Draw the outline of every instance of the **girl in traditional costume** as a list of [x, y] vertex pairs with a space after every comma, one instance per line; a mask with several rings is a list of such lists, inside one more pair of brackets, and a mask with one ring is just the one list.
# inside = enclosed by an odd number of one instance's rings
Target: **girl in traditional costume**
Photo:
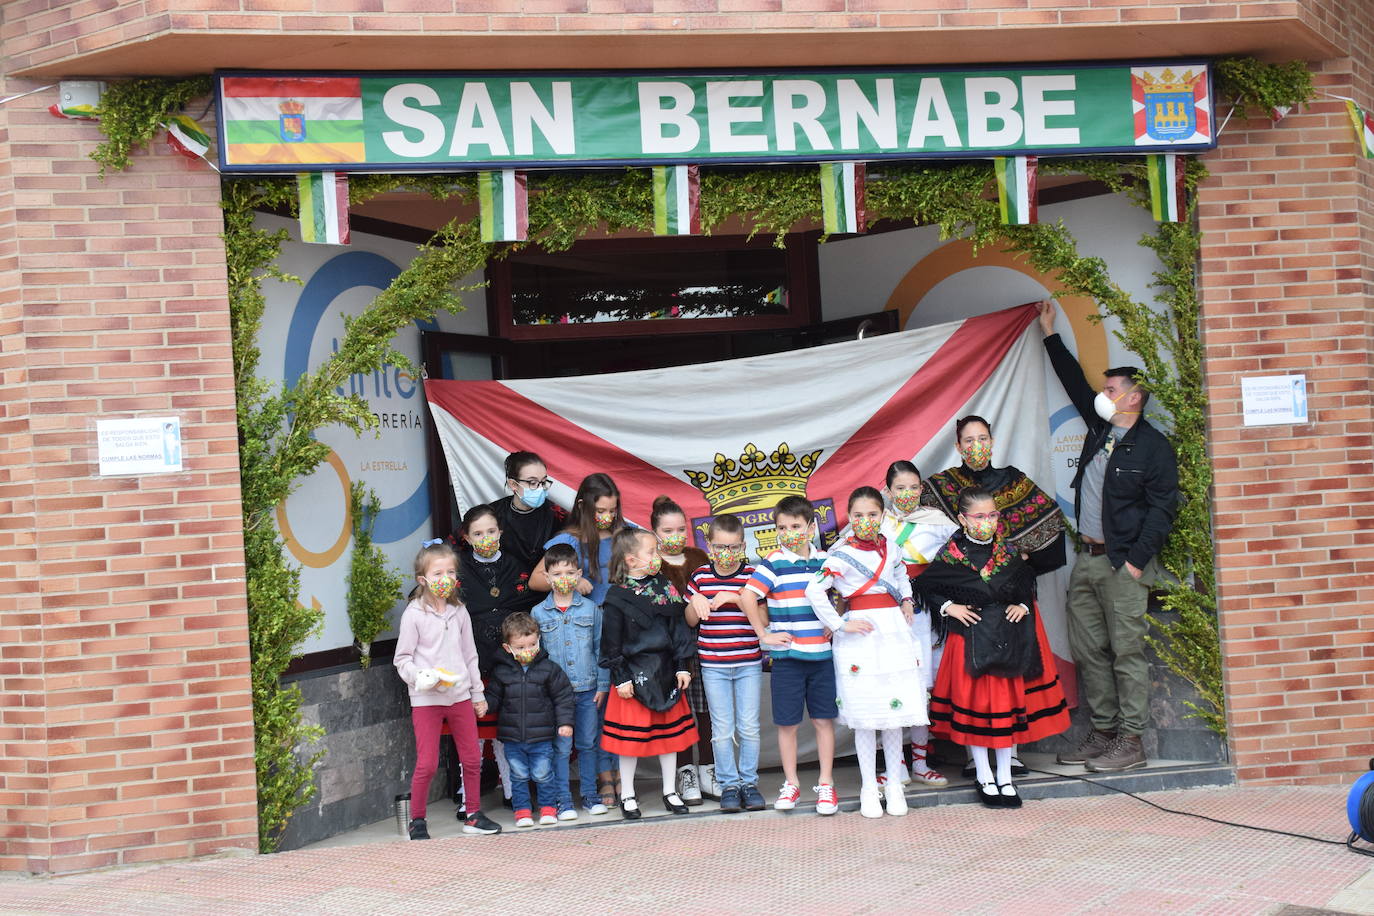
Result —
[[[960, 530], [959, 525], [941, 510], [921, 505], [922, 481], [916, 466], [908, 460], [892, 462], [886, 472], [884, 494], [887, 502], [882, 522], [882, 532], [896, 548], [911, 581], [915, 607], [911, 627], [920, 651], [922, 671], [927, 689], [933, 687], [944, 635], [944, 626], [936, 626], [930, 609], [922, 599], [918, 578], [930, 562], [943, 548], [953, 534]], [[928, 725], [912, 725], [910, 730], [911, 750], [910, 780], [924, 786], [937, 788], [948, 785], [948, 780], [929, 765], [930, 743]]]
[[609, 569], [612, 582], [605, 597], [599, 665], [609, 670], [612, 689], [606, 706], [602, 738], [602, 749], [619, 756], [622, 813], [627, 820], [643, 816], [633, 784], [639, 758], [657, 757], [660, 765], [664, 806], [673, 814], [685, 814], [688, 810], [676, 789], [676, 753], [696, 743], [697, 731], [684, 693], [691, 679], [688, 668], [697, 646], [684, 617], [685, 601], [661, 571], [654, 535], [642, 529], [626, 529], [615, 535]]
[[[1012, 783], [1011, 759], [1014, 745], [1062, 733], [1070, 726], [1067, 707], [1035, 601], [1034, 570], [998, 532], [999, 513], [991, 493], [975, 486], [961, 492], [956, 501], [962, 528], [920, 576], [922, 592], [949, 624], [949, 632], [929, 705], [934, 734], [971, 748], [981, 802], [990, 807], [1020, 807], [1021, 800]], [[989, 761], [989, 748], [994, 752], [995, 766]]]
[[[925, 676], [921, 670], [920, 649], [911, 627], [914, 605], [909, 580], [897, 547], [881, 532], [884, 505], [881, 493], [872, 487], [861, 487], [852, 493], [848, 506], [850, 536], [830, 549], [823, 565], [805, 592], [818, 618], [831, 630], [840, 719], [854, 731], [857, 757], [862, 779], [860, 814], [866, 817], [882, 817], [884, 796], [888, 815], [903, 815], [908, 811], [900, 774], [904, 728], [927, 724]], [[888, 772], [885, 787], [880, 787], [876, 772], [876, 750], [880, 733]], [[848, 608], [844, 615], [838, 614], [827, 592], [832, 586]]]

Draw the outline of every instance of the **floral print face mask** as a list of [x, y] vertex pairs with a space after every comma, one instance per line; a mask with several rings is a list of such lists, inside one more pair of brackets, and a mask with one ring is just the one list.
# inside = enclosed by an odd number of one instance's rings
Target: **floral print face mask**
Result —
[[966, 464], [971, 470], [978, 471], [982, 470], [990, 464], [992, 453], [992, 442], [978, 441], [960, 449], [960, 454]]

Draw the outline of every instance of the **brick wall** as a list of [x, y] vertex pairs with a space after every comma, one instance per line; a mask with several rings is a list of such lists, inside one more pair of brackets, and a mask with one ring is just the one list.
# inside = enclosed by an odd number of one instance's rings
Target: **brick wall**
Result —
[[963, 0], [124, 0], [10, 0], [1, 37], [12, 57], [13, 71], [175, 31], [213, 31], [421, 33], [501, 33], [680, 32], [973, 28], [1253, 21], [1298, 16], [1330, 38], [1343, 28], [1342, 19], [1329, 13], [1330, 0]]
[[[236, 436], [218, 178], [210, 168], [161, 151], [139, 157], [134, 169], [101, 180], [87, 155], [100, 137], [94, 125], [55, 119], [46, 112], [51, 91], [0, 107], [0, 374], [0, 442], [6, 461], [0, 476], [0, 740], [0, 803], [6, 810], [0, 870], [62, 871], [256, 846], [254, 774]], [[122, 478], [96, 476], [94, 421], [139, 414], [176, 414], [182, 419], [185, 473]], [[0, 95], [21, 92], [38, 84], [5, 79]]]
[[[1233, 120], [1207, 164], [1213, 173], [1200, 194], [1204, 339], [1216, 484], [1216, 534], [1232, 746], [1239, 779], [1326, 782], [1350, 778], [1374, 755], [1374, 651], [1368, 609], [1374, 601], [1374, 418], [1371, 412], [1371, 270], [1374, 259], [1374, 163], [1358, 159], [1343, 103], [1323, 98], [1310, 111], [1277, 124]], [[1318, 11], [1325, 21], [1339, 24], [1353, 57], [1320, 64], [1317, 81], [1321, 91], [1374, 103], [1374, 8], [1360, 0], [1327, 0]], [[1239, 381], [1245, 375], [1306, 373], [1309, 385], [1309, 426], [1243, 427]]]

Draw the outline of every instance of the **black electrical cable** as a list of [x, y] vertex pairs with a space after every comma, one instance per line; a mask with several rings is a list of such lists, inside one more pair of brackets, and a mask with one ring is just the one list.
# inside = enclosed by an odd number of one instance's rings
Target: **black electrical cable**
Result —
[[[1217, 824], [1302, 839], [1329, 845], [1346, 846], [1357, 852], [1367, 855], [1374, 855], [1374, 851], [1368, 851], [1352, 847], [1355, 836], [1353, 832], [1346, 841], [1334, 840], [1298, 833], [1220, 819], [1197, 813], [1168, 808], [1125, 789], [1074, 774], [1046, 771], [1028, 767], [1031, 772], [1054, 777], [1068, 777], [1131, 797], [1163, 812], [1195, 818]], [[1374, 825], [1374, 791], [1366, 791], [1362, 799], [1362, 812], [1367, 811], [1368, 817], [1362, 816], [1369, 825]]]

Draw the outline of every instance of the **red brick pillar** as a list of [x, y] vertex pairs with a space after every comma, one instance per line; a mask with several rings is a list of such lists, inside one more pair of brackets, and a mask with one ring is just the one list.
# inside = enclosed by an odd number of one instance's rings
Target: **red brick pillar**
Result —
[[[1234, 117], [1207, 163], [1212, 173], [1200, 194], [1203, 314], [1212, 452], [1215, 468], [1215, 522], [1223, 650], [1229, 706], [1230, 742], [1240, 779], [1293, 782], [1340, 782], [1365, 769], [1374, 748], [1374, 656], [1370, 655], [1369, 609], [1374, 603], [1374, 417], [1371, 413], [1370, 271], [1374, 266], [1374, 164], [1359, 158], [1343, 103], [1322, 98], [1305, 114], [1295, 113], [1276, 125]], [[1244, 427], [1242, 420], [1241, 377], [1291, 374], [1308, 376], [1309, 425]], [[1350, 59], [1318, 66], [1318, 90], [1374, 103], [1368, 69], [1353, 77]], [[1350, 2], [1343, 14], [1350, 40], [1368, 63], [1374, 29], [1374, 8]]]
[[[57, 96], [52, 89], [0, 108], [0, 451], [0, 746], [1, 870], [51, 872], [202, 854], [224, 847], [256, 848], [255, 784], [236, 425], [218, 175], [208, 166], [159, 149], [102, 181], [88, 155], [101, 138], [94, 124], [54, 119], [45, 109]], [[184, 473], [103, 478], [96, 473], [95, 420], [165, 413], [182, 419]], [[0, 94], [21, 92], [40, 83], [6, 80]]]

